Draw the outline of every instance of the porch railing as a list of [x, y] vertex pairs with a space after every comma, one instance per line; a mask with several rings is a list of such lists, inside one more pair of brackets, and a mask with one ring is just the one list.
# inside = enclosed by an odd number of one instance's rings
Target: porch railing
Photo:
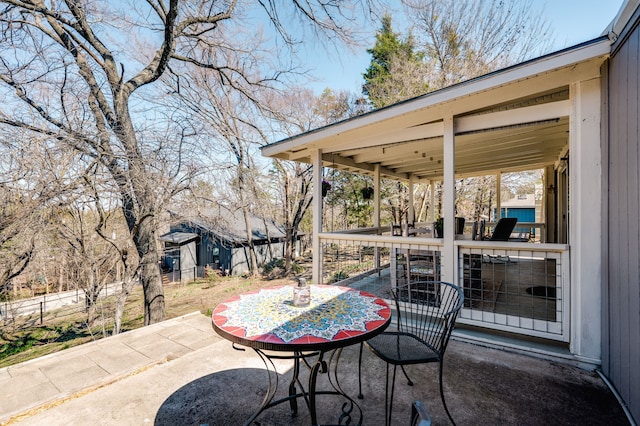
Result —
[[[569, 246], [558, 244], [506, 243], [478, 241], [456, 241], [455, 280], [465, 291], [465, 303], [458, 320], [459, 323], [567, 342], [569, 338]], [[336, 283], [361, 289], [387, 299], [391, 298], [390, 289], [394, 286], [413, 281], [441, 280], [440, 270], [450, 260], [442, 255], [443, 240], [439, 239], [371, 234], [386, 230], [369, 229], [369, 234], [358, 232], [320, 234], [322, 253], [321, 271], [322, 283]]]
[[463, 287], [465, 294], [465, 303], [458, 320], [462, 323], [506, 331], [517, 331], [528, 335], [569, 342], [569, 324], [570, 302], [569, 293], [570, 273], [569, 246], [562, 244], [548, 244], [468, 242], [456, 242], [458, 283]]

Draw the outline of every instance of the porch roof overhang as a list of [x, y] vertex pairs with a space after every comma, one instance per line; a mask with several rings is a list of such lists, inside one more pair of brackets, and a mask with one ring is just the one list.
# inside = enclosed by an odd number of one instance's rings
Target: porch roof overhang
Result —
[[441, 180], [443, 175], [443, 148], [444, 118], [453, 117], [455, 138], [455, 174], [459, 177], [536, 169], [557, 163], [566, 152], [568, 145], [569, 126], [572, 107], [569, 89], [572, 83], [599, 77], [601, 66], [610, 54], [611, 41], [605, 36], [461, 83], [271, 144], [262, 148], [262, 155], [269, 157], [311, 163], [314, 151], [321, 150], [323, 166], [364, 174], [373, 175], [376, 164], [380, 164], [381, 176], [402, 180]]

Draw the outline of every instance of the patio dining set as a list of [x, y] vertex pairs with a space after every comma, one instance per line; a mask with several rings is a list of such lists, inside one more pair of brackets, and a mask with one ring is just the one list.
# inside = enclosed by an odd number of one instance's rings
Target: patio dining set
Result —
[[[384, 299], [361, 290], [337, 285], [308, 285], [304, 292], [310, 297], [304, 301], [299, 298], [300, 286], [282, 286], [265, 288], [231, 297], [217, 306], [212, 315], [212, 327], [221, 336], [231, 342], [234, 350], [252, 349], [264, 363], [267, 376], [267, 387], [264, 397], [253, 414], [246, 420], [245, 425], [253, 424], [266, 409], [288, 402], [293, 417], [298, 415], [298, 400], [302, 400], [308, 411], [312, 425], [325, 424], [363, 424], [363, 412], [357, 400], [367, 397], [362, 393], [362, 365], [366, 346], [372, 354], [386, 362], [385, 399], [385, 425], [395, 424], [392, 413], [397, 367], [401, 369], [409, 385], [413, 384], [405, 368], [408, 364], [439, 363], [439, 377], [441, 400], [451, 423], [456, 424], [446, 404], [443, 386], [443, 358], [459, 311], [463, 305], [463, 290], [459, 287], [445, 282], [425, 280], [391, 288], [393, 309]], [[341, 387], [338, 366], [343, 348], [359, 344], [358, 379], [359, 391], [356, 399]], [[278, 389], [278, 374], [274, 360], [293, 359], [293, 373], [286, 396], [276, 398]], [[342, 401], [333, 415], [320, 419], [317, 410], [317, 398], [336, 395]], [[415, 401], [412, 407], [412, 416], [406, 423], [424, 426], [430, 424], [430, 417], [422, 401]], [[328, 374], [329, 389], [318, 389], [319, 374]], [[304, 368], [308, 369], [308, 379], [305, 383], [299, 374]]]

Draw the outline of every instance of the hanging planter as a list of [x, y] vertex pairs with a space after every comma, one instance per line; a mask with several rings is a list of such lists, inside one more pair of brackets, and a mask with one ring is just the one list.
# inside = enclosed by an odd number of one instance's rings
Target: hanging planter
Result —
[[331, 189], [331, 184], [325, 180], [323, 180], [322, 183], [322, 196], [325, 197], [330, 189]]
[[364, 187], [361, 189], [361, 193], [364, 200], [370, 200], [373, 196], [374, 192], [374, 188], [370, 187], [366, 186], [368, 187]]

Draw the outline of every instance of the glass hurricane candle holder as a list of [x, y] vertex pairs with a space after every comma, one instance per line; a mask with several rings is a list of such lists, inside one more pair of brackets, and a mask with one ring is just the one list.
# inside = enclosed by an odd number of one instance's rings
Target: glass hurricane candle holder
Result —
[[306, 279], [300, 278], [297, 286], [293, 287], [293, 305], [298, 307], [302, 307], [310, 305], [310, 287], [306, 283]]

